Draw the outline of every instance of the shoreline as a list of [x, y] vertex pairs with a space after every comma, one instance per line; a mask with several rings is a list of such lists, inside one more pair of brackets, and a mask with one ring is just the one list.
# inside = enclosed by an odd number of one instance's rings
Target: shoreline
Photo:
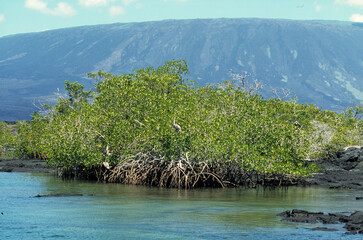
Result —
[[[363, 147], [351, 147], [342, 152], [338, 152], [335, 157], [324, 160], [316, 161], [315, 163], [324, 170], [310, 177], [303, 179], [296, 184], [298, 186], [312, 186], [335, 189], [349, 189], [363, 191]], [[57, 169], [52, 167], [48, 167], [45, 160], [31, 159], [0, 159], [0, 172], [18, 172], [41, 173], [57, 174]]]
[[[338, 152], [335, 157], [314, 162], [324, 170], [312, 176], [301, 180], [294, 185], [289, 186], [306, 187], [314, 187], [332, 189], [349, 189], [356, 192], [356, 201], [362, 201], [363, 197], [363, 147], [357, 148], [349, 148], [342, 152]], [[353, 212], [344, 212], [344, 214], [340, 212], [329, 213], [317, 212], [309, 212], [305, 210], [294, 209], [288, 210], [276, 215], [280, 218], [280, 221], [298, 223], [322, 224], [322, 226], [311, 228], [312, 231], [341, 231], [335, 228], [336, 224], [341, 224], [346, 231], [345, 234], [355, 234], [359, 235], [363, 234], [363, 212], [359, 209]], [[18, 172], [41, 173], [57, 175], [58, 169], [47, 166], [46, 160], [26, 159], [0, 159], [0, 172]], [[69, 194], [59, 193], [61, 194], [37, 195], [33, 197], [52, 197], [79, 196], [76, 194]], [[235, 187], [244, 187], [242, 185]], [[255, 186], [260, 187], [261, 185]]]
[[33, 159], [0, 159], [0, 172], [17, 172], [38, 173], [47, 173], [52, 174], [57, 172], [57, 169], [47, 166], [47, 164], [45, 160]]
[[350, 189], [359, 191], [363, 191], [363, 146], [347, 147], [346, 150], [336, 153], [336, 156], [324, 160], [320, 160], [315, 162], [318, 166], [318, 167], [323, 169], [321, 172], [317, 173], [312, 176], [305, 179], [306, 183], [311, 186], [316, 186], [333, 189]]

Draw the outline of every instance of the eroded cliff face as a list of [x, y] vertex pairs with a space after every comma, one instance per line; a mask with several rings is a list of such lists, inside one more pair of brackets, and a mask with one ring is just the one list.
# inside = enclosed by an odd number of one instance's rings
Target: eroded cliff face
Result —
[[141, 67], [156, 66], [173, 59], [186, 59], [191, 73], [186, 78], [196, 80], [199, 85], [213, 84], [232, 79], [231, 73], [248, 72], [250, 80], [257, 79], [265, 85], [260, 93], [267, 97], [273, 96], [271, 88], [287, 88], [303, 102], [312, 103], [325, 109], [340, 110], [347, 106], [363, 104], [363, 46], [360, 42], [363, 38], [363, 26], [339, 22], [327, 22], [255, 19], [199, 19], [197, 20], [172, 20], [156, 22], [118, 24], [90, 26], [62, 29], [36, 33], [12, 35], [0, 38], [0, 120], [11, 120], [30, 119], [31, 114], [40, 103], [55, 103], [57, 96], [58, 88], [62, 93], [65, 80], [77, 81], [92, 88], [92, 82], [86, 78], [86, 72], [96, 72], [101, 69], [114, 74], [128, 73]]

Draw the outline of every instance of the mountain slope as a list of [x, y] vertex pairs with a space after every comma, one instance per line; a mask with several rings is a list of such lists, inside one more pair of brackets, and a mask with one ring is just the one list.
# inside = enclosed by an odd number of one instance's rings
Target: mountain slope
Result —
[[212, 84], [231, 79], [230, 72], [238, 73], [246, 71], [251, 75], [249, 79], [257, 79], [265, 85], [261, 93], [266, 96], [271, 96], [270, 86], [278, 88], [288, 88], [303, 102], [313, 103], [327, 109], [337, 110], [352, 104], [363, 104], [363, 29], [362, 25], [338, 22], [301, 21], [254, 19], [198, 19], [196, 20], [172, 20], [156, 22], [118, 24], [77, 27], [36, 33], [12, 35], [0, 38], [0, 120], [10, 120], [29, 119], [34, 108], [33, 103], [46, 102], [55, 103], [57, 88], [63, 91], [64, 80], [75, 81], [91, 86], [91, 81], [86, 79], [86, 72], [102, 70], [116, 74], [127, 73], [140, 67], [157, 66], [168, 60], [177, 59], [187, 59], [191, 74], [186, 77], [197, 81], [201, 85]]

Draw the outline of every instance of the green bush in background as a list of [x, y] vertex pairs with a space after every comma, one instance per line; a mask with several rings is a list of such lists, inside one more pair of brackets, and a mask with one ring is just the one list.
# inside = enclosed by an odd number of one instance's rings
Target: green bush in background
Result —
[[47, 112], [44, 114], [34, 113], [31, 123], [19, 122], [17, 126], [16, 143], [16, 154], [46, 159], [51, 164], [58, 167], [69, 168], [77, 166], [91, 167], [100, 165], [105, 161], [113, 165], [132, 159], [138, 154], [152, 152], [171, 160], [176, 160], [182, 156], [194, 161], [237, 161], [242, 168], [260, 173], [276, 173], [288, 175], [305, 176], [316, 170], [314, 165], [306, 164], [305, 159], [313, 159], [325, 157], [347, 145], [362, 144], [362, 120], [358, 119], [362, 112], [362, 107], [351, 109], [342, 115], [329, 111], [323, 111], [313, 105], [297, 104], [295, 99], [285, 102], [279, 99], [266, 100], [246, 89], [245, 81], [241, 86], [232, 82], [226, 82], [217, 86], [197, 87], [194, 81], [185, 81], [182, 76], [189, 72], [185, 61], [171, 61], [160, 67], [140, 69], [131, 74], [117, 76], [100, 71], [89, 76], [98, 80], [95, 91], [84, 91], [84, 87], [76, 82], [70, 83], [66, 81], [67, 99], [61, 98], [53, 108], [46, 104]]
[[15, 142], [14, 126], [9, 126], [8, 124], [4, 122], [0, 122], [0, 158], [7, 158], [12, 157], [13, 149]]

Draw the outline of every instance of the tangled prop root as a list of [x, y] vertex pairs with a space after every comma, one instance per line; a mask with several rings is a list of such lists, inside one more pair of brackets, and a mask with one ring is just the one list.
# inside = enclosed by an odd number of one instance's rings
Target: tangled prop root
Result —
[[189, 160], [187, 156], [181, 158], [177, 160], [167, 160], [163, 157], [155, 154], [141, 154], [141, 153], [129, 159], [125, 159], [119, 164], [113, 167], [99, 167], [77, 172], [76, 177], [84, 179], [95, 179], [101, 182], [118, 183], [163, 187], [182, 188], [186, 189], [204, 187], [236, 187], [240, 186], [251, 187], [255, 187], [258, 185], [272, 186], [287, 185], [294, 185], [292, 179], [285, 176], [273, 174], [263, 175], [253, 171], [248, 171], [241, 167], [239, 163], [235, 162], [209, 161], [203, 161]]
[[118, 183], [163, 187], [182, 188], [186, 189], [204, 187], [236, 187], [240, 186], [251, 187], [257, 187], [258, 185], [269, 186], [287, 186], [296, 184], [296, 179], [287, 176], [275, 174], [260, 174], [254, 171], [246, 171], [238, 162], [204, 161], [189, 160], [187, 156], [181, 158], [177, 160], [167, 160], [163, 157], [152, 153], [146, 154], [140, 153], [128, 159], [124, 159], [121, 163], [115, 166], [111, 167], [104, 163], [99, 167], [88, 168], [80, 167], [73, 169], [73, 171], [61, 171], [60, 175], [64, 178], [74, 177], [82, 179], [94, 179], [101, 182]]
[[212, 167], [206, 162], [194, 162], [192, 163], [185, 160], [175, 160], [168, 161], [161, 159], [148, 161], [142, 160], [136, 160], [118, 165], [108, 173], [104, 174], [104, 181], [109, 182], [118, 182], [130, 184], [164, 187], [186, 188], [203, 187], [225, 187], [227, 183], [217, 174], [212, 171]]

